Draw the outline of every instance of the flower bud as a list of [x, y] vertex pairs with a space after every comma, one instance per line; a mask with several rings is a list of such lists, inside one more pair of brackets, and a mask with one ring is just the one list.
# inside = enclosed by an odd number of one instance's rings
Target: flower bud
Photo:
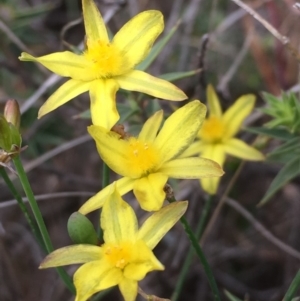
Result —
[[74, 212], [69, 218], [67, 226], [69, 235], [72, 240], [75, 244], [88, 244], [97, 245], [98, 241], [97, 234], [93, 226], [93, 225], [87, 217], [78, 212]]
[[15, 126], [18, 130], [19, 129], [20, 123], [20, 110], [19, 105], [17, 101], [13, 99], [9, 99], [6, 103], [4, 110], [4, 116], [7, 121], [8, 122]]

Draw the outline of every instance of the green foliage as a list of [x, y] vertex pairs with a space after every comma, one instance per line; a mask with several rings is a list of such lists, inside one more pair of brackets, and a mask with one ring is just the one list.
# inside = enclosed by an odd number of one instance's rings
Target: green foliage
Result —
[[263, 95], [264, 100], [266, 101], [268, 106], [260, 111], [274, 118], [264, 125], [270, 128], [283, 128], [287, 130], [292, 133], [300, 133], [300, 103], [295, 94], [291, 92], [292, 93], [283, 93], [281, 98], [276, 97], [271, 94], [264, 92]]
[[258, 134], [264, 135], [283, 141], [283, 143], [266, 156], [268, 161], [283, 164], [283, 167], [273, 180], [270, 186], [259, 204], [262, 205], [268, 202], [275, 193], [290, 181], [300, 175], [300, 139], [299, 135], [300, 131], [300, 103], [295, 94], [293, 93], [283, 93], [282, 98], [275, 97], [273, 94], [263, 93], [264, 98], [267, 103], [267, 107], [260, 110], [273, 118], [265, 124], [265, 127], [255, 128], [248, 128], [249, 131]]

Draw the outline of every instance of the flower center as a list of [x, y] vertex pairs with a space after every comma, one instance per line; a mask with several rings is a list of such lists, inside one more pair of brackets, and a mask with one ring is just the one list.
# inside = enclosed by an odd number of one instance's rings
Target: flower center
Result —
[[201, 139], [206, 142], [213, 143], [220, 142], [224, 136], [225, 130], [222, 120], [215, 116], [211, 116], [203, 122], [202, 128], [200, 130], [199, 135], [200, 139]]
[[134, 247], [132, 243], [128, 242], [124, 242], [117, 244], [111, 243], [107, 243], [102, 246], [104, 253], [104, 255], [110, 264], [115, 267], [120, 269], [124, 269], [127, 264], [132, 260], [132, 251]]
[[157, 166], [159, 162], [159, 153], [152, 144], [139, 140], [131, 136], [128, 141], [129, 143], [129, 152], [128, 156], [131, 166], [130, 164], [130, 169], [141, 176], [145, 176], [154, 171]]
[[123, 74], [131, 70], [126, 61], [126, 58], [121, 53], [117, 47], [110, 43], [106, 43], [101, 41], [91, 43], [91, 42], [87, 41], [87, 49], [84, 53], [84, 56], [92, 63], [90, 72], [95, 74], [95, 78], [109, 78]]

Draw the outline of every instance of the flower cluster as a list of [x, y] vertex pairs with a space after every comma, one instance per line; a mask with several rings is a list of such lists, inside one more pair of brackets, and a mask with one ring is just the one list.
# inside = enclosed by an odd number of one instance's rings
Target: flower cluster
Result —
[[[243, 96], [223, 115], [216, 95], [212, 87], [208, 86], [208, 98], [209, 118], [205, 120], [206, 106], [198, 100], [191, 101], [174, 112], [163, 122], [164, 115], [162, 110], [158, 111], [145, 122], [138, 136], [124, 135], [111, 130], [117, 123], [120, 117], [116, 107], [116, 93], [119, 88], [145, 93], [158, 98], [179, 101], [187, 98], [183, 91], [167, 81], [152, 76], [135, 68], [149, 53], [154, 42], [163, 29], [163, 17], [159, 11], [151, 10], [140, 13], [123, 26], [117, 34], [110, 41], [103, 19], [93, 0], [82, 0], [83, 16], [86, 35], [86, 48], [80, 55], [69, 51], [59, 52], [38, 57], [25, 53], [21, 53], [20, 60], [38, 62], [56, 74], [69, 78], [58, 90], [53, 93], [40, 109], [39, 118], [84, 92], [89, 92], [92, 124], [87, 130], [95, 141], [98, 152], [104, 163], [121, 178], [103, 189], [83, 204], [77, 213], [83, 216], [94, 210], [102, 208], [100, 223], [104, 235], [102, 244], [98, 245], [97, 237], [92, 240], [59, 249], [49, 254], [41, 264], [40, 268], [46, 268], [72, 264], [84, 264], [74, 273], [74, 284], [76, 288], [76, 301], [85, 301], [95, 293], [110, 287], [117, 285], [126, 301], [134, 301], [138, 291], [138, 283], [149, 271], [165, 269], [163, 265], [155, 256], [152, 250], [169, 230], [181, 217], [187, 209], [187, 201], [177, 202], [164, 206], [166, 195], [164, 188], [169, 178], [182, 179], [201, 179], [202, 186], [209, 193], [215, 193], [219, 178], [224, 173], [222, 169], [226, 153], [250, 160], [260, 160], [264, 157], [257, 151], [240, 140], [233, 138], [238, 131], [244, 118], [249, 114], [254, 105], [254, 96], [250, 95]], [[133, 210], [121, 197], [129, 191], [133, 191], [135, 197], [142, 209], [148, 211], [154, 211], [138, 230], [137, 218]], [[193, 155], [201, 153], [202, 157]], [[196, 137], [201, 139], [195, 142]]]

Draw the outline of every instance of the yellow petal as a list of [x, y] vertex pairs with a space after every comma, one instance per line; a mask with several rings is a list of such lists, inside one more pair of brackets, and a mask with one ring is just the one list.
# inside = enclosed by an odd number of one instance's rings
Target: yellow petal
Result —
[[107, 43], [109, 42], [109, 40], [104, 22], [100, 13], [94, 1], [92, 0], [82, 0], [82, 5], [84, 22], [87, 39], [93, 42], [101, 41]]
[[112, 267], [107, 261], [108, 260], [102, 260], [94, 261], [87, 263], [82, 266], [75, 272], [74, 277], [74, 284], [76, 288], [76, 297], [75, 301], [85, 301], [91, 296], [95, 293], [108, 288], [116, 285], [121, 282], [122, 278], [122, 273], [120, 269]]
[[137, 180], [135, 180], [133, 190], [134, 194], [142, 209], [149, 211], [155, 211], [159, 210], [162, 206], [165, 198], [165, 193], [163, 189], [166, 183], [168, 178], [166, 175], [159, 173], [154, 173], [147, 176]]
[[225, 131], [224, 141], [236, 135], [246, 117], [250, 114], [254, 107], [255, 103], [255, 96], [251, 94], [246, 95], [242, 96], [224, 113], [222, 119], [224, 123]]
[[221, 178], [204, 178], [200, 180], [200, 182], [201, 186], [204, 191], [211, 195], [215, 195], [217, 192], [219, 184]]
[[114, 181], [112, 189], [112, 192], [108, 198], [104, 203], [101, 215], [101, 227], [104, 232], [104, 239], [105, 243], [116, 243], [124, 241], [128, 241], [135, 242], [136, 240], [138, 226], [137, 219], [135, 213], [131, 207], [122, 199], [114, 184]]
[[237, 157], [241, 159], [253, 161], [260, 161], [265, 159], [264, 155], [259, 151], [255, 149], [255, 148], [248, 145], [246, 143], [239, 139], [233, 139], [235, 138], [228, 140], [224, 146], [225, 152], [235, 157]]
[[222, 115], [222, 110], [220, 104], [219, 99], [212, 85], [208, 85], [207, 88], [206, 92], [207, 94], [207, 104], [210, 116], [214, 116], [221, 117]]
[[120, 175], [131, 178], [136, 178], [140, 177], [140, 173], [139, 169], [131, 168], [132, 162], [131, 158], [129, 155], [131, 151], [128, 141], [120, 139], [115, 134], [111, 132], [107, 132], [103, 127], [95, 126], [88, 127], [88, 131], [93, 138], [96, 142], [97, 149], [101, 157], [106, 164], [115, 172]]
[[172, 159], [182, 153], [194, 140], [205, 117], [206, 111], [206, 106], [201, 103], [197, 100], [195, 100], [187, 104], [174, 112], [165, 122], [154, 143], [154, 144], [160, 151], [162, 163]]
[[133, 91], [141, 92], [155, 97], [169, 100], [178, 101], [186, 99], [187, 97], [184, 92], [169, 82], [165, 80], [154, 77], [147, 73], [139, 70], [134, 70], [129, 72], [122, 76], [116, 77], [114, 78], [118, 83], [122, 89]]
[[19, 58], [22, 61], [31, 61], [40, 63], [48, 69], [57, 74], [64, 77], [69, 77], [75, 79], [75, 80], [90, 81], [94, 79], [94, 77], [88, 69], [92, 67], [91, 62], [86, 59], [83, 55], [80, 55], [67, 51], [63, 52], [59, 52], [35, 58], [27, 53], [23, 52]]
[[84, 263], [96, 260], [100, 260], [102, 256], [101, 248], [97, 246], [89, 245], [74, 245], [58, 249], [46, 256], [46, 257], [41, 263], [39, 268], [43, 269], [44, 268], [54, 267], [66, 265]]
[[138, 234], [138, 238], [144, 241], [150, 249], [153, 249], [167, 232], [169, 231], [186, 211], [188, 204], [187, 200], [183, 202], [176, 202], [168, 205], [164, 207], [158, 211], [152, 214], [143, 224], [139, 230]]
[[182, 153], [180, 155], [178, 158], [184, 158], [193, 156], [198, 155], [199, 155], [200, 151], [200, 148], [203, 143], [203, 142], [198, 140], [194, 142]]
[[137, 281], [124, 278], [123, 278], [121, 282], [119, 284], [119, 288], [123, 297], [125, 301], [135, 301], [137, 296], [138, 290], [138, 285]]
[[90, 82], [84, 82], [71, 79], [70, 79], [55, 91], [47, 100], [42, 106], [39, 111], [38, 114], [38, 118], [40, 118], [50, 112], [54, 110], [65, 103], [79, 95], [89, 90], [90, 86]]
[[[87, 214], [97, 209], [101, 208], [111, 192], [111, 189], [113, 184], [110, 184], [88, 200], [82, 205], [78, 211], [82, 214], [86, 215]], [[128, 178], [122, 178], [116, 181], [118, 191], [119, 191], [120, 195], [123, 195], [133, 189], [133, 180]]]
[[205, 144], [207, 145], [203, 145], [200, 156], [203, 158], [211, 159], [212, 160], [216, 162], [222, 167], [224, 163], [226, 157], [225, 154], [224, 145], [222, 144]]
[[156, 136], [161, 124], [163, 117], [163, 111], [161, 110], [154, 114], [145, 122], [139, 135], [138, 137], [140, 141], [141, 140], [149, 142], [153, 142], [155, 140]]
[[186, 179], [195, 179], [211, 177], [221, 177], [224, 173], [221, 167], [214, 161], [208, 159], [196, 157], [192, 157], [190, 158], [182, 158], [173, 160], [166, 163], [158, 171], [167, 175], [171, 178]]
[[117, 82], [112, 79], [100, 79], [92, 82], [90, 89], [91, 109], [91, 113], [92, 123], [95, 125], [101, 126], [108, 130], [109, 130], [116, 124], [120, 117], [117, 110], [116, 105], [116, 92], [119, 88]]
[[124, 276], [125, 278], [134, 280], [139, 281], [143, 279], [146, 275], [149, 272], [155, 270], [162, 270], [165, 268], [164, 267], [155, 256], [151, 250], [145, 243], [144, 241], [140, 240], [136, 242], [135, 247], [134, 257], [132, 257], [132, 262], [131, 262], [125, 267], [124, 272]]
[[[201, 155], [202, 158], [208, 158], [218, 163], [222, 167], [224, 163], [226, 157], [224, 147], [222, 144], [214, 144], [208, 145], [210, 144], [206, 145], [203, 145]], [[218, 186], [221, 179], [220, 177], [215, 177], [211, 178], [202, 178], [200, 181], [202, 187], [204, 191], [206, 191], [208, 194], [213, 195], [217, 193]]]
[[138, 14], [125, 24], [114, 37], [112, 43], [121, 51], [125, 58], [128, 63], [132, 68], [143, 60], [148, 54], [154, 42], [162, 31], [164, 26], [163, 21], [163, 17], [160, 11], [153, 10], [149, 10]]

